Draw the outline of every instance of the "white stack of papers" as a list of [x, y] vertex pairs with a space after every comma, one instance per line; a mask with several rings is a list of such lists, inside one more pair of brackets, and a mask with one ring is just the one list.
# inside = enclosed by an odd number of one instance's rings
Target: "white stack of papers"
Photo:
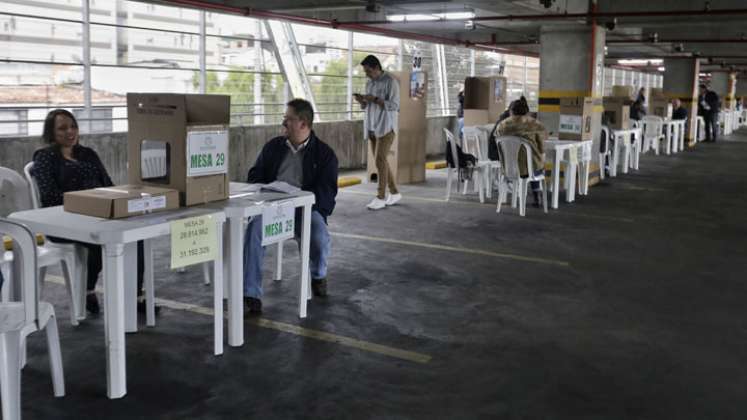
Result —
[[280, 192], [284, 193], [291, 194], [297, 193], [301, 191], [301, 189], [282, 181], [275, 181], [271, 183], [263, 185], [260, 189], [268, 191]]

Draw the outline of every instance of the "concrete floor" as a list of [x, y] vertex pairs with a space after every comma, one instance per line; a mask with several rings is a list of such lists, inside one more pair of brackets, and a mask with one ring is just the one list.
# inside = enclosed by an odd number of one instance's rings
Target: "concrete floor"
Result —
[[400, 205], [376, 213], [364, 209], [375, 187], [368, 183], [341, 190], [336, 211], [330, 219], [334, 250], [329, 263], [330, 298], [310, 302], [308, 319], [298, 320], [296, 304], [297, 254], [290, 243], [286, 249], [285, 278], [283, 282], [270, 282], [271, 252], [267, 256], [265, 311], [262, 320], [246, 325], [246, 345], [212, 356], [212, 319], [193, 310], [170, 309], [178, 302], [211, 307], [211, 288], [202, 284], [199, 268], [180, 275], [167, 271], [166, 240], [157, 252], [157, 297], [167, 300], [157, 326], [127, 336], [128, 396], [112, 402], [106, 398], [103, 318], [90, 319], [75, 329], [69, 325], [62, 286], [48, 282], [44, 293], [58, 311], [67, 390], [66, 398], [53, 398], [44, 334], [36, 334], [29, 339], [29, 362], [22, 375], [24, 417], [36, 419], [186, 419], [302, 419], [743, 419], [747, 417], [747, 246], [747, 202], [744, 192], [747, 132], [714, 144], [704, 144], [674, 156], [643, 156], [640, 171], [606, 180], [585, 196], [546, 215], [532, 207], [522, 219], [510, 207], [497, 216], [494, 203], [480, 205], [475, 195], [443, 202], [444, 171], [430, 171], [426, 184], [401, 187], [405, 197]]

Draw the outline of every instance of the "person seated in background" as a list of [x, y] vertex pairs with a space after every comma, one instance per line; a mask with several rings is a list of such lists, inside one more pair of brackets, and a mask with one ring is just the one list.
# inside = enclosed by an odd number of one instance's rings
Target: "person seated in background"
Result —
[[[113, 186], [112, 181], [96, 152], [92, 149], [79, 144], [79, 130], [77, 121], [73, 114], [63, 109], [57, 109], [49, 112], [44, 122], [42, 139], [49, 145], [34, 152], [32, 174], [37, 184], [42, 208], [63, 205], [63, 194], [67, 192]], [[92, 314], [98, 314], [101, 310], [94, 290], [102, 267], [102, 251], [100, 245], [68, 240], [63, 238], [47, 237], [53, 242], [78, 244], [88, 250], [87, 260], [86, 299], [86, 310]], [[138, 293], [138, 312], [145, 312], [145, 304], [142, 291], [144, 275], [143, 244], [141, 240], [138, 244], [138, 265], [137, 269]]]
[[459, 138], [461, 139], [463, 138], [464, 118], [464, 93], [463, 89], [459, 91], [457, 96], [458, 102], [457, 114], [457, 118], [459, 134]]
[[630, 106], [630, 118], [634, 120], [641, 120], [646, 114], [643, 101], [640, 97]]
[[[510, 116], [498, 125], [496, 131], [498, 136], [516, 136], [525, 139], [530, 145], [532, 152], [532, 165], [534, 169], [534, 175], [542, 175], [544, 172], [544, 142], [548, 136], [547, 131], [542, 123], [529, 116], [529, 107], [524, 95], [521, 98], [511, 103], [510, 110]], [[520, 173], [522, 177], [528, 176], [526, 152], [521, 148], [519, 154], [519, 163]], [[540, 183], [532, 180], [531, 184], [535, 208], [541, 206], [540, 193]]]
[[684, 120], [688, 118], [688, 110], [684, 107], [679, 99], [676, 98], [672, 100], [673, 109], [672, 120]]
[[645, 104], [646, 100], [645, 93], [646, 93], [646, 89], [645, 87], [641, 87], [638, 92], [637, 96], [636, 97], [636, 101], [640, 101], [642, 103], [640, 104]]
[[[315, 296], [327, 297], [327, 260], [332, 246], [327, 227], [327, 219], [333, 211], [337, 192], [338, 160], [333, 150], [318, 138], [312, 129], [314, 114], [312, 106], [307, 100], [295, 99], [288, 102], [282, 124], [285, 129], [285, 135], [274, 138], [264, 146], [255, 163], [248, 173], [247, 183], [270, 183], [276, 181], [282, 181], [306, 191], [313, 192], [316, 200], [311, 212], [310, 253], [310, 270], [312, 291]], [[244, 246], [244, 294], [247, 314], [252, 315], [262, 313], [262, 276], [261, 265], [264, 253], [262, 242], [262, 216], [257, 216], [252, 219], [247, 228]], [[302, 212], [296, 211], [295, 235], [300, 238], [302, 223]]]

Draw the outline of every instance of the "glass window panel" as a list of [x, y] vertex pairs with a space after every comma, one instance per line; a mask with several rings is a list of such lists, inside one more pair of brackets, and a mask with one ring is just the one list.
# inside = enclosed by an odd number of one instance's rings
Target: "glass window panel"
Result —
[[[120, 28], [98, 25], [91, 25], [91, 39], [96, 41], [92, 42], [91, 55], [92, 64], [123, 65], [131, 65], [147, 67], [172, 68], [188, 68], [195, 69], [199, 68], [199, 39], [198, 35], [150, 30], [126, 28]], [[215, 53], [209, 50], [206, 56], [211, 57]]]
[[12, 60], [72, 63], [82, 62], [82, 46], [81, 42], [82, 30], [82, 24], [76, 23], [51, 20], [0, 15], [0, 29], [5, 36], [0, 37], [0, 58]]
[[316, 52], [323, 52], [324, 47], [328, 47], [347, 50], [348, 46], [348, 32], [346, 31], [307, 25], [291, 24], [297, 43], [313, 46], [317, 46], [321, 49]]
[[[83, 70], [82, 66], [74, 65], [14, 63], [3, 63], [0, 68], [0, 130], [3, 135], [26, 135], [37, 136], [41, 134], [45, 117], [50, 110], [57, 108], [71, 109], [77, 107], [82, 107], [83, 101]], [[13, 121], [13, 115], [18, 119]]]
[[[399, 53], [399, 40], [395, 38], [391, 38], [372, 34], [360, 33], [353, 33], [353, 48], [356, 50], [363, 51], [369, 54], [375, 54], [382, 62], [382, 66], [386, 68], [388, 64], [395, 66], [389, 70], [394, 70], [396, 67], [396, 58]], [[379, 54], [387, 55], [391, 57], [384, 57]], [[394, 63], [389, 59], [394, 57]]]
[[470, 58], [471, 54], [469, 49], [451, 46], [444, 46], [444, 52], [446, 64], [447, 88], [449, 99], [449, 114], [455, 114], [459, 104], [458, 98], [458, 94], [464, 87], [464, 79], [470, 75]]
[[[81, 0], [67, 0], [63, 2], [58, 0], [31, 1], [27, 2], [15, 0], [7, 0], [9, 1], [0, 0], [0, 8], [3, 12], [53, 18], [64, 19], [81, 20], [82, 4]], [[110, 12], [97, 7], [91, 6], [91, 12]], [[8, 16], [1, 16], [4, 19]]]

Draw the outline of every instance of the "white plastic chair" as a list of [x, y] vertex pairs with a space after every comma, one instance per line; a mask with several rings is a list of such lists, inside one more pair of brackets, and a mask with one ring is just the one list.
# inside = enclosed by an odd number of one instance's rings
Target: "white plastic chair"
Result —
[[36, 275], [38, 266], [34, 234], [24, 225], [4, 219], [0, 219], [0, 233], [10, 236], [13, 240], [13, 262], [12, 275], [5, 277], [4, 288], [13, 286], [15, 292], [11, 302], [0, 302], [0, 394], [2, 401], [2, 419], [7, 420], [21, 420], [21, 385], [22, 347], [26, 337], [32, 333], [42, 329], [46, 329], [50, 363], [50, 369], [52, 374], [54, 395], [59, 398], [65, 395], [64, 376], [58, 331], [54, 308], [51, 304], [39, 301]]
[[[449, 151], [452, 157], [452, 161], [456, 167], [447, 167], [447, 182], [446, 201], [448, 201], [450, 197], [452, 181], [452, 177], [456, 177], [457, 183], [459, 179], [459, 162], [455, 137], [448, 129], [444, 128], [445, 138], [446, 142], [450, 142], [450, 147]], [[483, 171], [477, 167], [473, 172], [473, 181], [477, 187], [481, 203], [484, 203], [484, 193], [485, 183], [483, 177]], [[466, 190], [467, 182], [465, 182], [465, 194]]]
[[[81, 308], [85, 307], [84, 301], [85, 296], [80, 297], [79, 292], [84, 289], [82, 282], [84, 277], [80, 268], [86, 266], [82, 262], [78, 248], [72, 244], [56, 244], [46, 240], [44, 245], [38, 246], [37, 253], [40, 270], [38, 277], [40, 290], [42, 289], [47, 267], [60, 264], [66, 288], [70, 301], [70, 321], [73, 326], [78, 325], [78, 320], [82, 319]], [[12, 212], [31, 209], [33, 203], [38, 203], [38, 199], [30, 192], [29, 184], [16, 172], [8, 168], [0, 167], [0, 206], [0, 217], [8, 216]], [[11, 264], [14, 253], [9, 251], [1, 251], [0, 256], [0, 269]], [[4, 298], [11, 292], [10, 288], [5, 291]]]
[[703, 117], [701, 116], [697, 116], [696, 142], [702, 142], [705, 138], [705, 121]]
[[[499, 184], [500, 185], [499, 194], [496, 212], [500, 213], [502, 204], [506, 199], [508, 188], [504, 185], [507, 181], [511, 181], [513, 185], [514, 191], [512, 199], [512, 205], [515, 205], [518, 197], [519, 212], [522, 217], [525, 216], [526, 206], [526, 198], [529, 182], [536, 181], [540, 183], [540, 187], [543, 192], [543, 200], [544, 212], [548, 213], [547, 192], [547, 186], [544, 172], [540, 175], [534, 175], [531, 146], [526, 140], [519, 137], [511, 136], [500, 136], [495, 139], [498, 148], [501, 164]], [[526, 163], [528, 176], [523, 178], [520, 174], [519, 164], [519, 153], [522, 148], [525, 150], [526, 158]]]
[[602, 126], [601, 130], [605, 140], [603, 143], [600, 143], [600, 150], [598, 155], [598, 159], [600, 174], [600, 180], [603, 180], [605, 177], [605, 161], [608, 157], [611, 161], [611, 150], [610, 145], [612, 141], [609, 128], [606, 126]]
[[496, 174], [500, 167], [500, 162], [490, 160], [488, 156], [487, 146], [487, 139], [491, 135], [487, 132], [477, 127], [471, 126], [465, 126], [463, 129], [464, 147], [466, 152], [474, 155], [478, 159], [477, 166], [483, 174], [482, 179], [485, 183], [485, 194], [487, 198], [492, 198], [492, 187]]
[[662, 131], [663, 123], [663, 118], [656, 116], [645, 116], [643, 119], [644, 128], [643, 139], [643, 144], [642, 151], [645, 153], [652, 148], [657, 156], [659, 153], [659, 149], [661, 141], [668, 141]]

